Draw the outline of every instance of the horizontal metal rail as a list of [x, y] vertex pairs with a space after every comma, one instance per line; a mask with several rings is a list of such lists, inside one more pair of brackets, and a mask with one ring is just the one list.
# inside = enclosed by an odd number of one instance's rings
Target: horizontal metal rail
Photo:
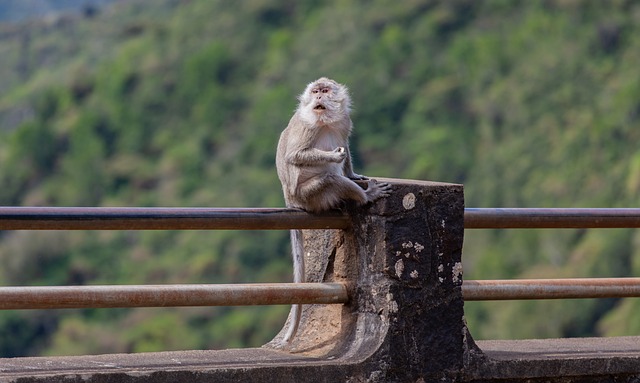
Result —
[[462, 292], [464, 301], [509, 300], [556, 299], [599, 298], [609, 298], [640, 297], [640, 278], [575, 278], [573, 279], [519, 279], [513, 280], [467, 280], [463, 282]]
[[77, 286], [0, 287], [0, 310], [37, 309], [89, 308], [161, 307], [200, 306], [276, 305], [301, 304], [327, 304], [346, 303], [348, 299], [347, 290], [344, 284], [338, 283], [271, 283], [269, 284], [240, 284], [222, 285], [200, 284], [170, 285], [124, 285]]
[[634, 208], [466, 208], [464, 215], [464, 223], [465, 229], [517, 228], [636, 228], [640, 227], [640, 208]]
[[0, 230], [201, 230], [271, 230], [294, 229], [344, 229], [350, 226], [349, 216], [336, 211], [313, 215], [297, 209], [273, 208], [107, 208], [79, 207], [0, 207]]
[[[350, 224], [349, 216], [336, 210], [321, 214], [310, 214], [301, 210], [281, 208], [115, 208], [75, 207], [0, 207], [0, 230], [215, 230], [273, 230], [296, 229], [347, 229]], [[466, 208], [464, 213], [465, 229], [518, 228], [640, 228], [640, 208]]]
[[[339, 304], [348, 302], [348, 294], [345, 285], [340, 283], [267, 283], [263, 284], [234, 284], [228, 285], [196, 284], [174, 285], [129, 285], [0, 287], [0, 310], [85, 308], [165, 307], [196, 306], [284, 305], [293, 304]], [[640, 297], [640, 278], [579, 278], [573, 279], [471, 280], [464, 281], [462, 288], [464, 301], [511, 300], [600, 298]]]

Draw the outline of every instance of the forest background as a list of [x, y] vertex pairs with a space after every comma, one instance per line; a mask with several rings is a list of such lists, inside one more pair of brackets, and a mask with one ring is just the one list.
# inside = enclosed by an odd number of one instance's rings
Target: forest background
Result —
[[[0, 7], [0, 189], [0, 205], [50, 206], [277, 207], [284, 206], [274, 165], [275, 145], [297, 104], [296, 97], [306, 84], [323, 75], [348, 85], [354, 101], [352, 147], [357, 171], [372, 176], [464, 183], [467, 207], [638, 207], [640, 195], [640, 1], [464, 1], [231, 1], [191, 0], [68, 1], [71, 11], [24, 19], [19, 3], [47, 7], [55, 1], [9, 1]], [[291, 280], [288, 235], [282, 231], [40, 232], [0, 232], [0, 285], [51, 285], [276, 282]], [[288, 306], [265, 307], [22, 311], [0, 311], [0, 356], [56, 355], [258, 346], [272, 338], [286, 318]], [[463, 255], [466, 279], [640, 276], [640, 233], [628, 230], [467, 230]], [[472, 333], [477, 339], [640, 335], [640, 299], [468, 303], [464, 310]]]

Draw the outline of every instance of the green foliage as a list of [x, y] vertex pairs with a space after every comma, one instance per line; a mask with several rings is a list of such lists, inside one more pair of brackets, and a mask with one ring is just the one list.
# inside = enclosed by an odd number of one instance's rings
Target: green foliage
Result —
[[[92, 17], [66, 17], [54, 22], [32, 22], [26, 25], [0, 25], [0, 205], [171, 206], [283, 206], [273, 161], [277, 140], [296, 105], [296, 95], [313, 79], [326, 75], [349, 85], [354, 100], [352, 150], [358, 171], [370, 175], [464, 183], [468, 207], [634, 207], [640, 202], [640, 142], [639, 4], [631, 1], [596, 2], [552, 1], [522, 2], [490, 1], [316, 2], [138, 1], [120, 2]], [[274, 282], [290, 280], [289, 246], [286, 232], [123, 232], [54, 233], [12, 232], [0, 234], [0, 281], [3, 285]], [[75, 354], [261, 345], [272, 337], [285, 321], [287, 306], [248, 308], [106, 310], [0, 313], [0, 355]], [[498, 231], [467, 231], [464, 250], [465, 279], [630, 276], [640, 274], [638, 233], [634, 230]], [[475, 338], [509, 338], [637, 334], [639, 303], [633, 300], [469, 303], [464, 309]]]

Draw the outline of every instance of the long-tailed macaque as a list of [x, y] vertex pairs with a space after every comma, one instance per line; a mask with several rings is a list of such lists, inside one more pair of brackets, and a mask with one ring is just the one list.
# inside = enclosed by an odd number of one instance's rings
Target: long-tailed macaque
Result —
[[[277, 149], [276, 160], [277, 172], [282, 185], [285, 200], [287, 207], [298, 208], [314, 213], [337, 208], [346, 200], [352, 200], [361, 205], [389, 195], [392, 187], [386, 183], [379, 183], [353, 172], [348, 140], [353, 126], [350, 116], [351, 100], [346, 86], [324, 77], [309, 84], [299, 98], [299, 105], [285, 130], [281, 134]], [[304, 252], [302, 230], [291, 230], [294, 282], [300, 283], [305, 281]], [[300, 320], [302, 306], [298, 304], [293, 306], [289, 328], [284, 338], [285, 342], [289, 342], [295, 334]], [[352, 180], [367, 180], [365, 190]]]

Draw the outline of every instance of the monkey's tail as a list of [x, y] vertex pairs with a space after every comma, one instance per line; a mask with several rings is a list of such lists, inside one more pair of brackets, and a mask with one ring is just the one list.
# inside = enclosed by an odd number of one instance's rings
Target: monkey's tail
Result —
[[[303, 283], [305, 280], [304, 248], [302, 230], [290, 230], [293, 262], [293, 277], [294, 283]], [[302, 309], [302, 304], [296, 304], [292, 306], [289, 325], [286, 333], [284, 337], [284, 342], [290, 342], [295, 335], [297, 331], [300, 321]]]

